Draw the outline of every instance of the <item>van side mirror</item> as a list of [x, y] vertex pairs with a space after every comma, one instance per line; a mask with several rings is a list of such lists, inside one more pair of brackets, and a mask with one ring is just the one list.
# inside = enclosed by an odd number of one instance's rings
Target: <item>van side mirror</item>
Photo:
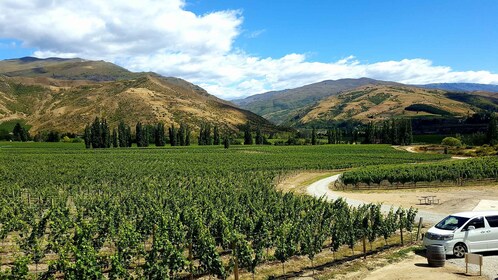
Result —
[[475, 230], [475, 226], [471, 225], [472, 226], [468, 226], [467, 231]]

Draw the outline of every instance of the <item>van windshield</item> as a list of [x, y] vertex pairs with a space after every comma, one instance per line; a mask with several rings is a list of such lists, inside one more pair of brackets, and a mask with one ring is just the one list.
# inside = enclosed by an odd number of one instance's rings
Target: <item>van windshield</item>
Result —
[[454, 216], [448, 216], [437, 224], [435, 227], [439, 229], [446, 230], [454, 230], [459, 228], [466, 223], [469, 219], [469, 218]]

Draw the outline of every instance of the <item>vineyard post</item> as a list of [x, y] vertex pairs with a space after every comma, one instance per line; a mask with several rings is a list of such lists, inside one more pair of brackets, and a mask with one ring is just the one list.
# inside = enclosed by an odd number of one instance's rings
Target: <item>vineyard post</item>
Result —
[[366, 250], [366, 238], [364, 233], [362, 240], [363, 246], [363, 256], [364, 254], [363, 258], [366, 259], [367, 255]]
[[238, 259], [236, 253], [236, 245], [234, 241], [232, 244], [232, 255], [234, 259], [234, 272], [235, 280], [239, 280], [238, 262]]
[[189, 253], [188, 251], [189, 266], [189, 270], [190, 274], [189, 279], [192, 280], [193, 280], [193, 256], [192, 251], [193, 243], [191, 240], [188, 247]]
[[417, 231], [416, 240], [417, 242], [419, 239], [419, 235], [420, 233], [423, 220], [423, 219], [424, 218], [420, 217]]
[[403, 214], [404, 213], [400, 212], [400, 220], [399, 225], [400, 229], [401, 241], [401, 245], [404, 246], [403, 233]]

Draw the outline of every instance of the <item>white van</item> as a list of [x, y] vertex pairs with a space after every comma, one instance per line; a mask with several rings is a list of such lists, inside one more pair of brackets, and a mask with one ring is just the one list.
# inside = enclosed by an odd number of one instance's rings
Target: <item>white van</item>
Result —
[[471, 253], [487, 251], [498, 251], [498, 211], [478, 211], [474, 212], [463, 212], [450, 215], [428, 230], [428, 232], [424, 235], [423, 244], [425, 247], [429, 245], [443, 245], [447, 255], [453, 255], [460, 258], [464, 257], [465, 253], [469, 252]]

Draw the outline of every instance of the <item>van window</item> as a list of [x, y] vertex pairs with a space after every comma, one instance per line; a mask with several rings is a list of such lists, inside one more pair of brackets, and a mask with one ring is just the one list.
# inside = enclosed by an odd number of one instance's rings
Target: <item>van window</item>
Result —
[[486, 218], [491, 228], [492, 227], [498, 227], [498, 215], [496, 216], [486, 216]]
[[463, 225], [470, 219], [466, 218], [457, 216], [452, 216], [450, 215], [438, 223], [438, 224], [434, 226], [439, 229], [446, 230], [454, 230], [461, 227]]
[[474, 226], [476, 230], [477, 229], [480, 228], [484, 228], [485, 226], [483, 217], [479, 217], [472, 219], [465, 227], [465, 229], [468, 229], [469, 226]]

